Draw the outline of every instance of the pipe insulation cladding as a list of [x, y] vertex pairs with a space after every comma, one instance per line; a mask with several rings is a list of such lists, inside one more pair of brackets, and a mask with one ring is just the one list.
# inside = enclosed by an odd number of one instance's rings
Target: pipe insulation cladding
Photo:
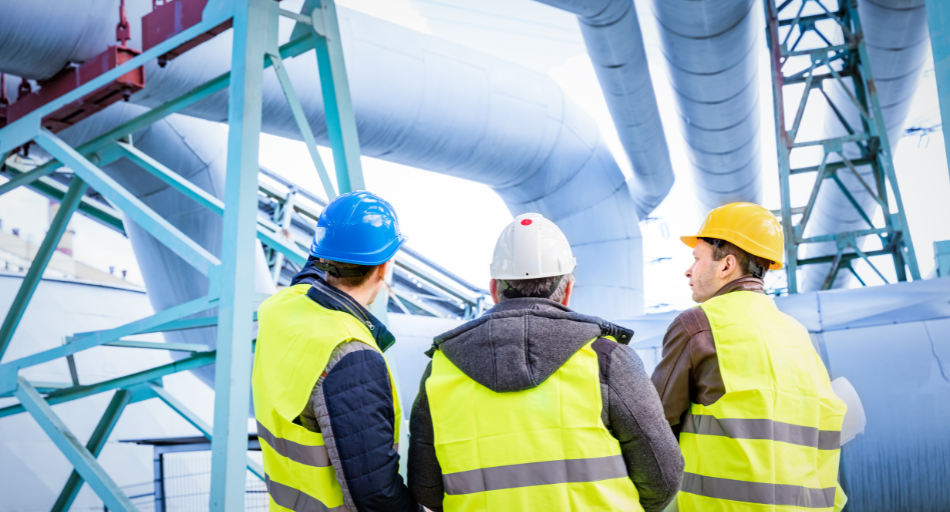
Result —
[[[492, 187], [503, 199], [513, 215], [537, 211], [558, 224], [570, 241], [579, 263], [574, 305], [578, 310], [610, 318], [627, 317], [643, 311], [642, 249], [636, 209], [623, 175], [600, 136], [594, 121], [566, 96], [548, 76], [341, 7], [338, 13], [362, 154], [482, 183]], [[112, 34], [117, 21], [118, 1], [80, 0], [65, 6], [52, 0], [12, 3], [0, 21], [0, 71], [15, 70], [31, 78], [46, 78], [78, 55], [92, 54], [103, 49], [86, 41], [93, 34]], [[232, 34], [228, 31], [159, 68], [154, 61], [146, 66], [147, 88], [132, 96], [132, 102], [152, 107], [179, 96], [229, 70]], [[318, 142], [328, 144], [317, 64], [312, 52], [284, 62]], [[264, 72], [263, 129], [267, 133], [300, 140], [300, 136], [274, 73]], [[224, 90], [186, 109], [181, 113], [222, 123], [226, 120], [228, 95]], [[152, 7], [148, 0], [127, 1], [127, 11], [132, 24]], [[287, 41], [294, 22], [281, 19], [281, 42]], [[133, 30], [132, 47], [139, 46], [140, 30]], [[284, 2], [284, 9], [292, 10], [301, 2]], [[160, 274], [173, 274], [172, 268], [161, 268]]]
[[758, 64], [760, 13], [754, 0], [653, 0], [652, 5], [659, 27], [663, 52], [666, 58], [670, 82], [674, 90], [683, 134], [693, 168], [698, 198], [705, 211], [728, 203], [741, 201], [761, 203], [762, 193], [760, 144], [759, 88], [757, 80]]
[[[886, 127], [892, 156], [897, 149], [915, 92], [928, 56], [929, 36], [924, 0], [858, 0], [858, 9], [871, 68]], [[828, 182], [821, 189], [808, 225], [808, 236], [812, 236], [868, 229], [867, 224], [839, 188]], [[862, 115], [844, 88], [836, 81], [825, 81], [825, 91], [851, 126], [860, 126]], [[852, 195], [872, 220], [881, 208], [861, 182], [851, 172], [839, 172], [838, 176]], [[809, 265], [803, 269], [802, 290], [807, 291], [821, 289], [831, 264]], [[836, 250], [835, 243], [807, 244], [802, 251], [806, 258], [834, 254]], [[829, 108], [825, 118], [825, 134], [830, 137], [847, 135], [847, 131]], [[869, 165], [856, 167], [864, 182], [874, 187], [873, 171]], [[840, 272], [831, 287], [838, 288], [847, 286], [851, 278], [850, 272]], [[850, 159], [861, 157], [853, 143], [844, 146], [845, 155]], [[837, 42], [843, 40], [839, 30]]]
[[592, 62], [621, 143], [632, 165], [634, 175], [628, 183], [640, 218], [646, 218], [668, 194], [674, 183], [674, 175], [647, 60], [642, 33], [634, 4], [631, 0], [537, 0], [542, 3], [576, 14], [589, 56]]

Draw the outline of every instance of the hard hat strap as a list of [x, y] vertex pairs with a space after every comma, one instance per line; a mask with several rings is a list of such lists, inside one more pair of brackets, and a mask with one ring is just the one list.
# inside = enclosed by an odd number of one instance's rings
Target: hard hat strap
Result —
[[755, 256], [752, 256], [748, 264], [748, 270], [755, 278], [763, 279], [767, 271], [768, 270], [766, 266], [759, 265], [755, 260]]
[[337, 278], [356, 277], [363, 277], [372, 271], [372, 267], [364, 265], [352, 268], [341, 268], [318, 260], [314, 262], [314, 266], [319, 269], [323, 270], [330, 275]]
[[556, 278], [553, 283], [543, 295], [527, 295], [518, 290], [515, 289], [510, 286], [507, 280], [497, 280], [501, 286], [501, 294], [510, 299], [519, 298], [550, 298], [556, 291], [560, 283], [564, 276], [562, 275]]

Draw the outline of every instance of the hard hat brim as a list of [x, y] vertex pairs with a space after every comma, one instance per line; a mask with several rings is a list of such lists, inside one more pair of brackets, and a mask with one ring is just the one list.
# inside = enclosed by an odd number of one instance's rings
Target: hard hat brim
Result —
[[371, 253], [355, 254], [350, 252], [344, 253], [331, 250], [317, 246], [311, 246], [311, 256], [319, 258], [344, 263], [372, 266], [385, 263], [393, 258], [403, 244], [408, 240], [407, 236], [400, 234], [384, 247], [376, 252]]
[[[686, 245], [691, 248], [695, 248], [699, 240], [700, 236], [681, 236], [680, 238], [682, 242]], [[781, 270], [784, 266], [782, 262], [772, 261], [770, 267], [769, 265], [769, 270]], [[725, 240], [738, 246], [740, 245], [733, 241], [725, 238], [710, 236], [710, 238], [717, 238]]]

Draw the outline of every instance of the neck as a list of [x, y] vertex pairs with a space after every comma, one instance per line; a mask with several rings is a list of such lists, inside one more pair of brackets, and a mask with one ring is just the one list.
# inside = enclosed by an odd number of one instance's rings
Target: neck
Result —
[[330, 285], [348, 295], [361, 305], [367, 308], [372, 301], [374, 289], [369, 283], [364, 283], [364, 286], [354, 287], [349, 287], [337, 286], [331, 283]]

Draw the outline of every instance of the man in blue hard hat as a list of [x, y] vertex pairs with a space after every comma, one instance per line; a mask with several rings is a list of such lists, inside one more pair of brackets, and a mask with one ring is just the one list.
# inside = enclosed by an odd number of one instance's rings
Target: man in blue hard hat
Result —
[[385, 284], [392, 258], [407, 238], [399, 232], [398, 219], [391, 205], [371, 192], [359, 191], [341, 195], [329, 204], [319, 218], [308, 263], [287, 288], [267, 299], [258, 310], [259, 327], [252, 381], [255, 410], [271, 510], [320, 510], [362, 512], [399, 512], [420, 510], [399, 474], [398, 438], [402, 419], [395, 382], [382, 353], [396, 341], [388, 329], [367, 310]]

